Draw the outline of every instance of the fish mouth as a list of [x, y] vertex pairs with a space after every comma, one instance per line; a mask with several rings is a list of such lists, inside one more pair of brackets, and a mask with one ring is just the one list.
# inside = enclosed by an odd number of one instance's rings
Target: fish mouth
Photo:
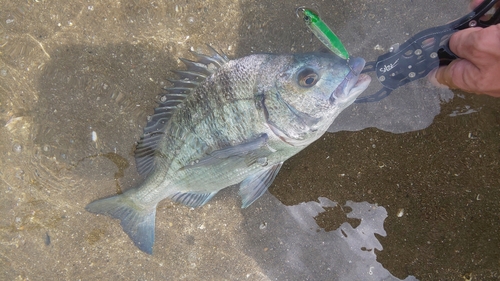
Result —
[[348, 60], [348, 64], [350, 71], [336, 89], [332, 93], [330, 97], [330, 104], [339, 103], [344, 103], [354, 101], [356, 97], [360, 95], [368, 86], [371, 81], [370, 76], [360, 73], [363, 69], [366, 61], [362, 58], [352, 58]]

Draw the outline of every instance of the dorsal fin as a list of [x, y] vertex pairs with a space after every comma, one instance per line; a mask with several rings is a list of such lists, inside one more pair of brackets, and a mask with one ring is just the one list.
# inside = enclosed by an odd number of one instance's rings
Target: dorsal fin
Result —
[[172, 84], [170, 88], [165, 88], [165, 93], [161, 95], [158, 101], [159, 105], [154, 111], [153, 115], [149, 116], [146, 126], [141, 137], [136, 146], [135, 154], [137, 170], [140, 174], [145, 175], [151, 171], [154, 167], [154, 157], [158, 144], [163, 136], [164, 130], [173, 114], [180, 104], [182, 104], [187, 97], [218, 68], [229, 61], [225, 54], [221, 54], [211, 47], [207, 45], [210, 54], [208, 55], [192, 52], [196, 59], [194, 61], [181, 58], [179, 59], [185, 64], [187, 69], [182, 71], [172, 71], [179, 76], [179, 80], [169, 80]]

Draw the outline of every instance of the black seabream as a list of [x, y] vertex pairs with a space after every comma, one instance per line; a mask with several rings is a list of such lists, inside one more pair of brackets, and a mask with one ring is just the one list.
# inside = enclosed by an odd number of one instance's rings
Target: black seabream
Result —
[[223, 188], [238, 184], [243, 208], [248, 207], [266, 191], [273, 181], [284, 161], [297, 153], [322, 136], [340, 112], [352, 103], [360, 93], [366, 89], [370, 81], [370, 77], [360, 73], [366, 62], [361, 58], [352, 58], [347, 61], [333, 54], [313, 53], [283, 55], [267, 54], [256, 54], [232, 60], [210, 48], [211, 55], [194, 54], [196, 61], [182, 59], [188, 69], [175, 72], [179, 77], [160, 99], [160, 104], [149, 118], [143, 135], [136, 148], [136, 159], [138, 172], [147, 176], [142, 184], [121, 194], [92, 202], [85, 209], [91, 212], [108, 215], [121, 221], [121, 226], [138, 248], [151, 255], [154, 241], [156, 207], [159, 202], [167, 198], [191, 207], [201, 207]]

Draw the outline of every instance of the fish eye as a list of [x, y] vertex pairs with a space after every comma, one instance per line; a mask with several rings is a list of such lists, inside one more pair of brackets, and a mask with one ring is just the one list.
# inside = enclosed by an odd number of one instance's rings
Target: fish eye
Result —
[[312, 70], [310, 69], [303, 69], [305, 70], [301, 70], [298, 75], [298, 82], [300, 86], [305, 87], [311, 87], [315, 85], [319, 79], [319, 75]]

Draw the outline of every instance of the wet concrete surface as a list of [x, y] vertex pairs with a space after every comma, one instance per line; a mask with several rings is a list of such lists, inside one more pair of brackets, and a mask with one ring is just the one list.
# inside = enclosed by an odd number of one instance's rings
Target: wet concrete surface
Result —
[[[232, 57], [264, 52], [282, 53], [311, 51], [322, 47], [295, 15], [295, 7], [306, 5], [315, 8], [342, 39], [351, 54], [373, 60], [396, 42], [402, 42], [420, 30], [447, 22], [467, 12], [465, 1], [442, 2], [428, 1], [321, 1], [314, 3], [302, 1], [175, 1], [142, 1], [126, 2], [104, 1], [41, 1], [17, 2], [0, 0], [0, 142], [0, 210], [0, 280], [97, 279], [148, 280], [296, 280], [342, 280], [348, 276], [369, 276], [364, 280], [383, 280], [373, 275], [351, 275], [349, 264], [337, 259], [346, 253], [339, 251], [318, 255], [314, 247], [298, 258], [287, 256], [299, 237], [315, 237], [308, 245], [333, 241], [332, 235], [348, 222], [356, 230], [360, 220], [345, 217], [352, 209], [344, 206], [348, 201], [368, 203], [386, 209], [387, 217], [383, 225], [386, 235], [374, 232], [382, 247], [370, 248], [368, 260], [373, 264], [375, 258], [391, 275], [384, 271], [385, 277], [404, 279], [411, 275], [420, 280], [497, 280], [500, 275], [499, 215], [500, 99], [455, 92], [445, 92], [448, 98], [432, 106], [431, 120], [439, 113], [428, 128], [396, 135], [372, 127], [356, 132], [338, 132], [326, 135], [310, 147], [286, 162], [269, 193], [244, 211], [234, 190], [224, 191], [202, 208], [194, 210], [166, 201], [158, 207], [154, 256], [149, 256], [139, 251], [123, 232], [117, 221], [85, 212], [84, 207], [88, 202], [133, 187], [142, 180], [135, 171], [133, 148], [161, 90], [173, 76], [169, 71], [181, 67], [178, 57], [189, 57], [189, 48], [202, 50], [205, 43], [218, 47]], [[318, 236], [299, 228], [292, 218], [297, 218], [295, 207], [305, 202], [315, 208]], [[425, 97], [443, 94], [424, 82], [396, 91], [392, 94], [421, 94]], [[316, 207], [320, 196], [339, 203], [336, 207]], [[385, 118], [401, 119], [406, 105], [399, 103], [400, 113]], [[369, 113], [368, 120], [381, 116], [382, 108]], [[454, 116], [470, 108], [478, 112]]]
[[[499, 244], [499, 222], [500, 171], [498, 167], [500, 159], [500, 101], [486, 97], [467, 95], [443, 106], [442, 112], [430, 127], [423, 130], [401, 134], [393, 134], [370, 128], [359, 132], [342, 132], [325, 135], [323, 140], [316, 143], [287, 162], [270, 191], [281, 201], [287, 205], [293, 205], [322, 196], [341, 202], [348, 200], [375, 202], [387, 209], [388, 217], [383, 226], [389, 235], [380, 238], [383, 248], [377, 255], [377, 260], [399, 279], [411, 274], [422, 280], [459, 280], [472, 276], [472, 280], [497, 280], [500, 257]], [[453, 117], [447, 116], [464, 103], [481, 109], [479, 113]], [[339, 222], [330, 219], [319, 224], [325, 227]]]

